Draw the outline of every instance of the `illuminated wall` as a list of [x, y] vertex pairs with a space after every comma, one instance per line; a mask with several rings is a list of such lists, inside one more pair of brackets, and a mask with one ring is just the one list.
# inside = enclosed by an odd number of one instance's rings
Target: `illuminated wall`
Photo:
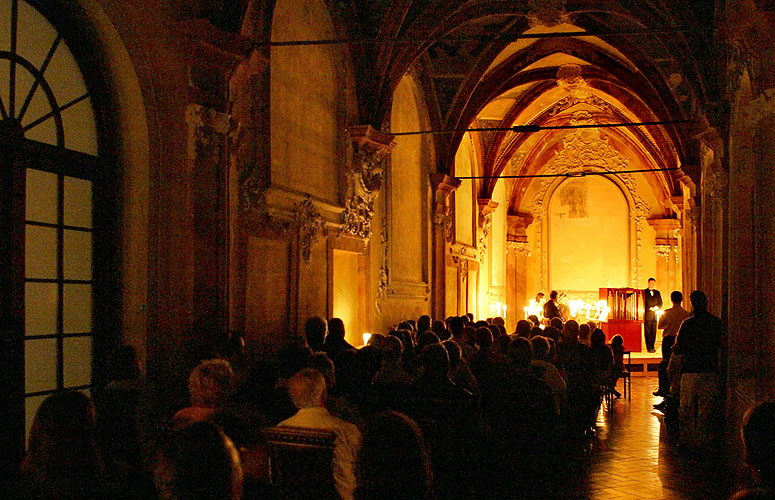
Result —
[[549, 205], [549, 281], [551, 289], [562, 290], [593, 291], [601, 287], [622, 287], [628, 285], [629, 241], [629, 211], [626, 199], [619, 188], [613, 182], [601, 177], [594, 176], [565, 181], [553, 192]]
[[[473, 233], [472, 222], [475, 218], [473, 206], [473, 187], [474, 181], [470, 180], [463, 180], [461, 186], [454, 192], [455, 228], [455, 234], [457, 242], [468, 245], [473, 245]], [[475, 164], [475, 158], [473, 154], [469, 133], [467, 133], [462, 140], [455, 158], [455, 168], [454, 175], [462, 177], [474, 175], [471, 173], [476, 171]]]
[[353, 345], [357, 346], [362, 344], [362, 326], [359, 311], [359, 254], [352, 252], [333, 250], [333, 317], [341, 318], [344, 322], [347, 341]]

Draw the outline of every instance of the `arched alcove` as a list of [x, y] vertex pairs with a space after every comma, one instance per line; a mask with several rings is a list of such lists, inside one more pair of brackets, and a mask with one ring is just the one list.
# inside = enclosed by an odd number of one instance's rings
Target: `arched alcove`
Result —
[[595, 292], [601, 287], [623, 287], [629, 285], [629, 269], [630, 255], [629, 248], [630, 216], [627, 200], [617, 185], [601, 176], [566, 179], [551, 195], [548, 205], [547, 222], [548, 226], [549, 288], [576, 293]]

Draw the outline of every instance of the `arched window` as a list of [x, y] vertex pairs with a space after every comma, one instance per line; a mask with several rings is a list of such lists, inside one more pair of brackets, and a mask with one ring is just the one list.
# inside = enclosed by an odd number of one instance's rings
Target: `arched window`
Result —
[[61, 33], [32, 3], [24, 0], [11, 0], [0, 3], [0, 171], [4, 196], [0, 200], [4, 235], [0, 235], [2, 264], [9, 279], [1, 279], [3, 320], [4, 360], [10, 360], [17, 370], [6, 376], [23, 387], [25, 418], [28, 430], [36, 410], [45, 397], [58, 389], [69, 388], [88, 390], [92, 382], [92, 349], [94, 334], [95, 273], [100, 272], [94, 264], [95, 227], [93, 201], [104, 167], [99, 154], [97, 126], [90, 93], [78, 63]]

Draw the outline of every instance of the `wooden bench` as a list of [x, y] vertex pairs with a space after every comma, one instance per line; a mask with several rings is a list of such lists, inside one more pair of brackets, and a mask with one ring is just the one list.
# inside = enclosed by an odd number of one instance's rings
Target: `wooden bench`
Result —
[[312, 500], [316, 499], [327, 500], [339, 500], [334, 485], [332, 464], [335, 436], [333, 432], [329, 431], [295, 427], [271, 427], [263, 430], [269, 450], [270, 481], [284, 500]]

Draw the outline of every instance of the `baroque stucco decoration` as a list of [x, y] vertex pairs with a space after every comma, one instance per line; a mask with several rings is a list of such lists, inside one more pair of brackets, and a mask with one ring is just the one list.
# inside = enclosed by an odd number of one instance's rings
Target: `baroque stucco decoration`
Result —
[[492, 223], [492, 214], [490, 213], [484, 214], [480, 212], [478, 222], [478, 240], [479, 258], [480, 262], [484, 262], [487, 249], [487, 245]]
[[352, 136], [352, 162], [346, 173], [347, 181], [347, 191], [345, 197], [345, 209], [341, 216], [342, 227], [341, 232], [351, 234], [368, 240], [372, 233], [372, 220], [374, 213], [374, 203], [381, 187], [390, 150], [394, 147], [393, 136], [377, 131], [369, 126], [353, 127]]
[[378, 319], [381, 315], [382, 305], [383, 301], [387, 299], [388, 295], [394, 294], [394, 290], [389, 285], [389, 274], [388, 259], [389, 255], [388, 246], [388, 233], [387, 229], [388, 223], [387, 216], [383, 216], [382, 227], [380, 232], [381, 236], [382, 250], [382, 262], [379, 271], [378, 283], [375, 304], [375, 314]]
[[[587, 128], [576, 130], [563, 140], [563, 148], [548, 164], [542, 174], [559, 175], [588, 170], [619, 172], [630, 169], [628, 160], [609, 144], [607, 138], [602, 137], [599, 128]], [[636, 179], [630, 174], [619, 173], [617, 176], [629, 193], [631, 201], [630, 214], [636, 225], [636, 251], [631, 264], [632, 281], [638, 284], [641, 267], [640, 252], [642, 246], [642, 233], [651, 209], [638, 192]], [[548, 206], [547, 192], [555, 181], [551, 177], [542, 181], [528, 208], [537, 223], [537, 238], [536, 243], [538, 255], [542, 255], [542, 223], [547, 214]], [[588, 111], [580, 111], [575, 113], [570, 121], [572, 125], [595, 123]], [[546, 288], [546, 263], [540, 259], [541, 288]]]
[[325, 222], [310, 198], [307, 199], [295, 205], [293, 210], [294, 224], [298, 233], [299, 251], [306, 263], [310, 263], [311, 254], [311, 250], [314, 245], [320, 238], [321, 234], [326, 236], [327, 232]]
[[566, 11], [566, 0], [529, 0], [528, 4], [529, 10], [527, 16], [531, 27], [543, 26], [544, 27], [551, 27], [571, 21], [571, 16]]
[[189, 136], [187, 153], [190, 160], [203, 160], [218, 163], [222, 157], [227, 136], [236, 129], [230, 115], [213, 110], [193, 103], [186, 109], [186, 122], [188, 126]]

